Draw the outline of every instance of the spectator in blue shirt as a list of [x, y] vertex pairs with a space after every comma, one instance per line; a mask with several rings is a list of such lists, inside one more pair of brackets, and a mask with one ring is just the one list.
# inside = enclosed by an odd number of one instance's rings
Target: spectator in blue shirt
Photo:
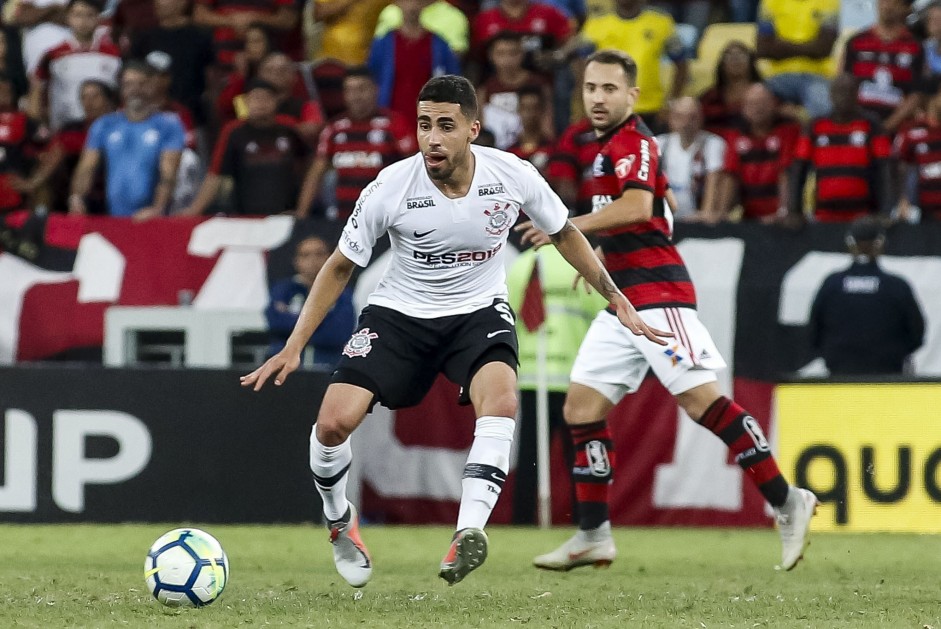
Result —
[[[268, 352], [270, 357], [285, 347], [286, 341], [295, 327], [300, 313], [315, 279], [331, 253], [330, 248], [321, 237], [311, 236], [298, 243], [295, 253], [294, 264], [296, 276], [276, 282], [270, 289], [270, 302], [265, 312], [271, 340]], [[308, 346], [313, 352], [313, 362], [315, 366], [331, 369], [339, 361], [342, 350], [354, 329], [356, 318], [351, 289], [346, 288], [310, 339]]]
[[156, 71], [144, 62], [132, 61], [126, 64], [121, 75], [121, 90], [125, 109], [101, 117], [92, 124], [87, 140], [72, 180], [69, 210], [71, 214], [86, 214], [85, 196], [91, 188], [98, 165], [104, 160], [107, 203], [110, 215], [144, 220], [163, 214], [172, 200], [178, 167], [185, 142], [185, 131], [177, 114], [159, 112], [154, 101], [153, 79]]

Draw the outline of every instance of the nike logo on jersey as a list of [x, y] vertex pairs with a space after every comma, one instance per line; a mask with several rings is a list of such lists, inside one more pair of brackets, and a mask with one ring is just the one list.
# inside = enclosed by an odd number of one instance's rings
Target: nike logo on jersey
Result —
[[500, 330], [488, 333], [487, 335], [487, 339], [495, 337], [497, 335], [504, 333], [508, 333], [511, 331], [509, 330], [503, 329], [505, 330]]
[[433, 229], [425, 232], [422, 232], [414, 231], [413, 234], [415, 238], [421, 238], [428, 235], [433, 232], [437, 229]]

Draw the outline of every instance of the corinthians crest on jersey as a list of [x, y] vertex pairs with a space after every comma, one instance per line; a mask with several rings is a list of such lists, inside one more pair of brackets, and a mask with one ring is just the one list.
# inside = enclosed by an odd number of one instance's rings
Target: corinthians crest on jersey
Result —
[[487, 232], [493, 235], [498, 235], [504, 233], [512, 223], [511, 211], [513, 211], [514, 216], [518, 216], [518, 209], [513, 208], [513, 203], [508, 203], [502, 204], [497, 202], [491, 210], [484, 210], [484, 214], [488, 217], [488, 222], [485, 228]]

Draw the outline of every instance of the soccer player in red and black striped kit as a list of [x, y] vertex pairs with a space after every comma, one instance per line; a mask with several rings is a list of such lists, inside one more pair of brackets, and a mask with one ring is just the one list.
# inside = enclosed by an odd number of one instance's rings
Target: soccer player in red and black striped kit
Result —
[[857, 80], [851, 75], [843, 74], [835, 77], [830, 86], [831, 114], [811, 121], [798, 142], [791, 178], [790, 211], [794, 216], [802, 215], [803, 194], [808, 172], [812, 167], [816, 174], [816, 200], [814, 214], [816, 221], [849, 223], [864, 215], [878, 213], [888, 216], [893, 204], [889, 160], [891, 153], [891, 141], [882, 129], [880, 121], [859, 106], [856, 98]]
[[[573, 438], [576, 455], [573, 476], [578, 504], [579, 528], [575, 536], [553, 552], [535, 558], [534, 564], [543, 569], [566, 570], [583, 565], [609, 565], [616, 555], [609, 519], [608, 495], [615, 461], [611, 433], [604, 418], [626, 394], [637, 390], [650, 368], [690, 417], [725, 441], [737, 462], [775, 510], [782, 540], [782, 568], [791, 569], [799, 561], [806, 546], [809, 526], [817, 501], [810, 491], [789, 486], [781, 474], [758, 422], [742, 407], [718, 391], [716, 370], [726, 367], [709, 334], [697, 317], [695, 292], [684, 263], [672, 243], [672, 215], [665, 201], [668, 185], [661, 171], [657, 147], [650, 130], [632, 110], [637, 96], [635, 61], [621, 51], [601, 50], [589, 57], [584, 74], [583, 99], [597, 138], [598, 151], [593, 172], [594, 212], [571, 219], [583, 232], [598, 234], [605, 265], [616, 283], [650, 326], [672, 331], [674, 338], [666, 347], [629, 338], [616, 329], [618, 320], [609, 310], [599, 313], [582, 343], [573, 368], [563, 413]], [[548, 237], [526, 222], [516, 229], [523, 232], [523, 241], [540, 245], [549, 243]]]

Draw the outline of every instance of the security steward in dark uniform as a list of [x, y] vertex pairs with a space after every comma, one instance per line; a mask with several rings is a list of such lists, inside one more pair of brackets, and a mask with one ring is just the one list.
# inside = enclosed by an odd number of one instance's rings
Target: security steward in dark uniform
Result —
[[870, 217], [863, 217], [853, 223], [846, 237], [847, 246], [854, 257], [853, 265], [826, 278], [814, 300], [809, 323], [813, 348], [823, 357], [832, 375], [863, 375], [902, 374], [908, 356], [922, 345], [925, 327], [923, 315], [908, 283], [900, 277], [885, 273], [876, 260], [883, 251], [885, 234], [878, 222]]

